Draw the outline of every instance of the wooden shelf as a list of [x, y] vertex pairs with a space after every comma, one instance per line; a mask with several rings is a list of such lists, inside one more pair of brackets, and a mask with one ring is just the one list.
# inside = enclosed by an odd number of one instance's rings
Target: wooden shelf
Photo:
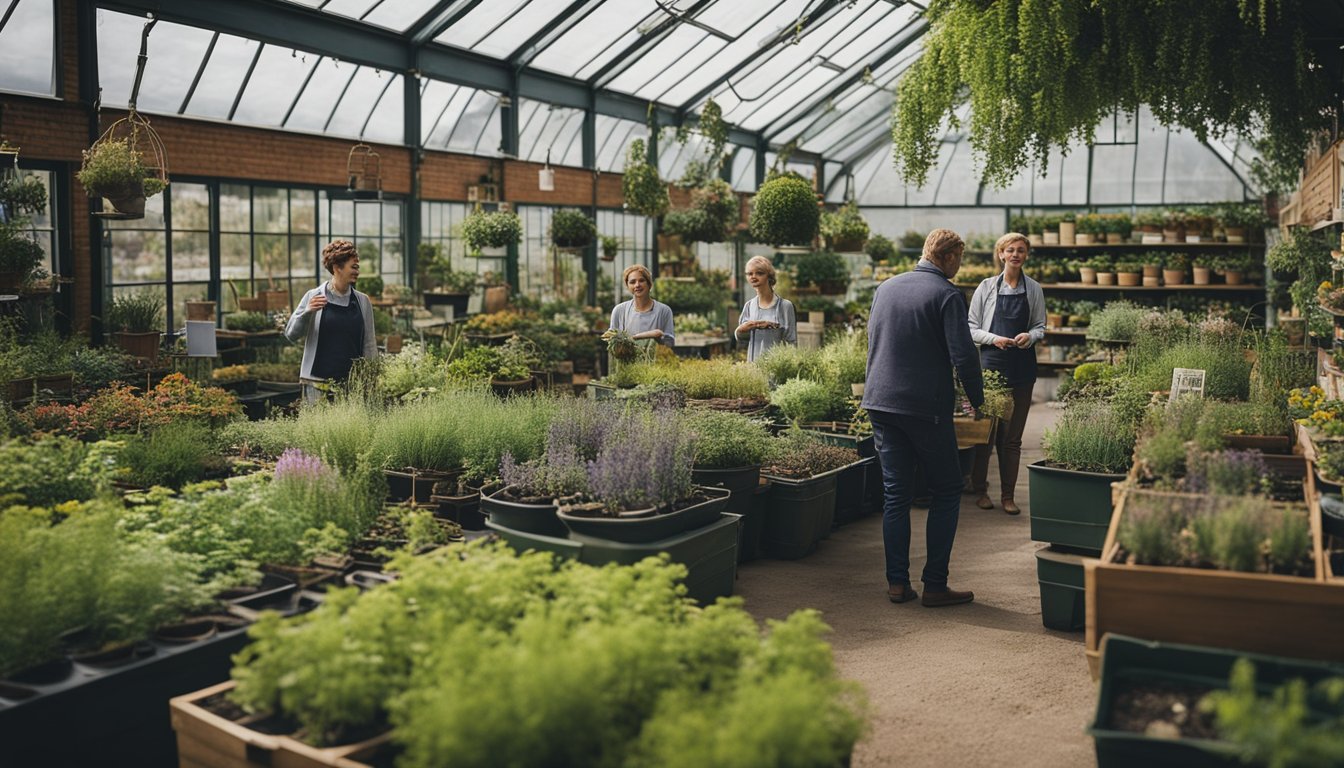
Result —
[[1078, 337], [1084, 337], [1088, 334], [1086, 330], [1066, 329], [1052, 329], [1047, 327], [1045, 330], [1046, 335]]
[[1202, 249], [1206, 248], [1219, 249], [1228, 249], [1263, 248], [1265, 244], [1261, 242], [1230, 243], [1222, 242], [1181, 243], [1177, 242], [1147, 243], [1130, 242], [1117, 244], [1063, 245], [1031, 245], [1031, 251], [1044, 250], [1080, 250], [1103, 249], [1137, 249], [1157, 248]]
[[1264, 291], [1264, 286], [1253, 284], [1231, 285], [1224, 284], [1210, 285], [1200, 285], [1186, 284], [1166, 286], [1127, 286], [1072, 283], [1042, 283], [1042, 288], [1046, 290], [1054, 289], [1059, 290], [1093, 290], [1123, 292], [1134, 291], [1138, 292], [1205, 291], [1237, 293], [1235, 292], [1260, 292]]

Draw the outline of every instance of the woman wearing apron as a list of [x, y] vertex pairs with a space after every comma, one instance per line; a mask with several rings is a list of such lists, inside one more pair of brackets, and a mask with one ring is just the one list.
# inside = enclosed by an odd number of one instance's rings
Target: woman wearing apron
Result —
[[329, 382], [345, 382], [356, 358], [375, 358], [378, 354], [376, 343], [371, 302], [368, 296], [353, 287], [359, 275], [359, 258], [354, 244], [347, 240], [333, 240], [322, 250], [322, 264], [333, 277], [321, 285], [307, 292], [298, 303], [283, 333], [290, 341], [304, 344], [300, 375], [305, 403], [313, 404], [319, 398], [318, 385]]
[[[998, 453], [1001, 504], [1005, 512], [1014, 515], [1021, 511], [1014, 501], [1014, 491], [1018, 475], [1023, 433], [1030, 407], [1037, 369], [1034, 345], [1044, 338], [1046, 312], [1043, 292], [1038, 282], [1022, 273], [1030, 250], [1027, 238], [1020, 233], [1008, 233], [998, 239], [994, 251], [995, 260], [1003, 266], [1002, 274], [982, 281], [971, 299], [968, 316], [972, 340], [981, 347], [981, 368], [1001, 374], [1012, 391], [1013, 408], [1010, 420], [999, 425], [995, 441]], [[968, 492], [978, 496], [977, 507], [991, 510], [994, 505], [988, 494], [987, 478], [991, 445], [977, 446]]]

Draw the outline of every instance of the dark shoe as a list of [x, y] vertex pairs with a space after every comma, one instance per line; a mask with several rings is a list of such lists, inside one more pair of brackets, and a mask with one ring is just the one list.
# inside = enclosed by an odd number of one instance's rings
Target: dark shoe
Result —
[[1006, 499], [1002, 500], [1003, 511], [1007, 514], [1012, 515], [1016, 515], [1020, 514], [1020, 509], [1012, 499]]
[[976, 501], [976, 505], [981, 509], [989, 510], [994, 508], [994, 505], [991, 499], [986, 494], [982, 494]]
[[892, 603], [904, 603], [918, 598], [919, 596], [910, 585], [896, 585], [894, 586], [889, 586], [888, 595]]
[[938, 590], [932, 590], [926, 587], [921, 603], [926, 607], [939, 607], [973, 602], [974, 595], [973, 591], [957, 591], [948, 589]]

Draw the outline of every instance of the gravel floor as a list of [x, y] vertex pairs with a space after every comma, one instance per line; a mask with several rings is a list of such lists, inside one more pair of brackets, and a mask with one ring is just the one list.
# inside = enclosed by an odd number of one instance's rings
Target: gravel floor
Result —
[[[740, 566], [737, 590], [757, 619], [779, 618], [803, 606], [820, 609], [834, 633], [831, 639], [841, 673], [866, 685], [874, 712], [871, 733], [856, 749], [854, 766], [1020, 766], [1073, 768], [1095, 764], [1092, 741], [1083, 732], [1096, 703], [1083, 650], [1083, 633], [1059, 633], [1042, 627], [1034, 551], [1043, 546], [1030, 540], [1026, 465], [1040, 458], [1040, 437], [1059, 411], [1037, 399], [1027, 425], [1021, 471], [1015, 497], [1024, 512], [1017, 517], [976, 508], [973, 498], [964, 496], [951, 564], [951, 587], [976, 591], [971, 605], [931, 609], [914, 602], [897, 605], [886, 600], [880, 516], [872, 516], [834, 531], [813, 555], [798, 561], [759, 561]], [[924, 509], [913, 513], [912, 573], [917, 576], [923, 565]], [[996, 464], [991, 460], [990, 497], [998, 499]]]

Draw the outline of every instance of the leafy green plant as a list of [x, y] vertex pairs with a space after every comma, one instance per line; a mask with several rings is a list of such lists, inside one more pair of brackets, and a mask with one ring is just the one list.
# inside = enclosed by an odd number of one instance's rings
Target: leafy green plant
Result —
[[816, 195], [810, 183], [798, 175], [789, 173], [775, 176], [764, 183], [753, 200], [750, 222], [751, 235], [758, 241], [779, 245], [807, 245], [816, 237], [819, 219]]
[[153, 171], [145, 166], [141, 153], [133, 149], [126, 139], [99, 140], [90, 150], [84, 150], [82, 169], [75, 175], [92, 196], [115, 198], [135, 197], [142, 192], [145, 197], [151, 197], [160, 193], [166, 186], [165, 182], [153, 175]]
[[1331, 764], [1344, 754], [1344, 678], [1337, 676], [1324, 678], [1311, 685], [1299, 678], [1290, 680], [1270, 690], [1257, 684], [1254, 664], [1247, 658], [1234, 661], [1227, 690], [1210, 692], [1199, 704], [1200, 711], [1213, 713], [1219, 736], [1237, 745], [1240, 758], [1246, 763], [1288, 768]]
[[864, 251], [873, 262], [891, 261], [897, 257], [898, 253], [896, 246], [891, 240], [879, 234], [872, 234], [864, 245]]
[[695, 454], [695, 464], [696, 468], [723, 469], [759, 465], [765, 463], [772, 455], [774, 444], [768, 432], [763, 425], [740, 414], [706, 410], [689, 411], [686, 420], [689, 428], [697, 435]]
[[1087, 338], [1111, 341], [1133, 341], [1138, 331], [1139, 322], [1146, 310], [1129, 302], [1117, 301], [1107, 303], [1100, 311], [1093, 314], [1091, 323], [1087, 332]]
[[383, 278], [376, 275], [370, 276], [361, 276], [356, 281], [356, 289], [361, 292], [373, 297], [377, 297], [382, 294], [385, 286]]
[[1234, 351], [1192, 341], [1180, 343], [1165, 350], [1156, 360], [1140, 369], [1137, 374], [1145, 386], [1152, 390], [1164, 390], [1170, 387], [1173, 370], [1177, 368], [1205, 369], [1205, 395], [1212, 398], [1236, 400], [1244, 400], [1249, 396], [1251, 364], [1242, 356]]
[[848, 266], [843, 257], [830, 251], [821, 251], [798, 255], [792, 262], [795, 279], [799, 285], [808, 285], [847, 284], [849, 280]]
[[17, 282], [21, 285], [27, 282], [41, 264], [45, 255], [40, 245], [25, 229], [21, 223], [13, 221], [0, 221], [0, 272], [18, 273]]
[[164, 302], [162, 297], [150, 290], [145, 290], [134, 293], [122, 294], [114, 297], [105, 319], [114, 330], [132, 333], [145, 333], [162, 330]]
[[99, 465], [106, 455], [101, 452], [92, 453], [84, 443], [67, 437], [47, 437], [30, 441], [11, 440], [0, 444], [0, 510], [10, 505], [53, 506], [70, 501], [82, 501], [92, 498], [107, 473]]
[[1117, 474], [1125, 472], [1129, 465], [1135, 442], [1135, 428], [1112, 403], [1082, 400], [1072, 404], [1064, 410], [1052, 429], [1046, 431], [1042, 439], [1045, 458], [1055, 465], [1076, 470]]
[[833, 249], [836, 242], [863, 242], [869, 237], [870, 227], [859, 211], [856, 200], [850, 200], [834, 212], [822, 212], [819, 218], [819, 232], [827, 239]]
[[764, 369], [772, 383], [782, 383], [797, 378], [802, 378], [820, 382], [825, 380], [825, 367], [819, 351], [805, 349], [792, 345], [776, 344], [754, 363]]
[[551, 219], [550, 228], [551, 241], [559, 248], [584, 248], [593, 242], [597, 235], [595, 223], [588, 215], [577, 209], [559, 209], [554, 212]]
[[462, 222], [462, 234], [465, 245], [471, 252], [479, 254], [481, 248], [500, 248], [518, 244], [522, 238], [522, 223], [520, 217], [512, 211], [500, 211], [490, 212], [475, 208]]
[[622, 186], [624, 201], [627, 208], [638, 214], [652, 218], [663, 216], [668, 210], [670, 203], [667, 186], [660, 177], [656, 166], [648, 162], [645, 142], [641, 139], [636, 139], [631, 142], [627, 152], [622, 178]]
[[728, 289], [726, 279], [720, 279], [720, 271], [703, 272], [699, 280], [683, 280], [661, 277], [655, 281], [653, 294], [656, 299], [666, 304], [677, 313], [686, 312], [700, 313], [713, 316], [720, 313], [731, 297], [731, 291]]
[[778, 408], [788, 418], [796, 423], [825, 420], [837, 403], [835, 394], [823, 384], [805, 379], [795, 378], [787, 381], [775, 389], [770, 398], [771, 404]]
[[267, 313], [256, 311], [241, 311], [225, 315], [223, 321], [226, 329], [253, 333], [272, 330], [276, 330], [276, 324]]
[[763, 471], [773, 475], [795, 478], [812, 477], [850, 464], [858, 460], [858, 453], [854, 449], [828, 444], [817, 435], [801, 429], [790, 428], [778, 437], [771, 457]]
[[220, 472], [225, 466], [217, 450], [213, 431], [201, 424], [187, 422], [179, 425], [165, 426], [128, 438], [117, 459], [118, 465], [125, 468], [127, 480], [132, 484], [144, 486], [162, 486], [177, 489], [188, 483], [200, 481], [213, 472]]

